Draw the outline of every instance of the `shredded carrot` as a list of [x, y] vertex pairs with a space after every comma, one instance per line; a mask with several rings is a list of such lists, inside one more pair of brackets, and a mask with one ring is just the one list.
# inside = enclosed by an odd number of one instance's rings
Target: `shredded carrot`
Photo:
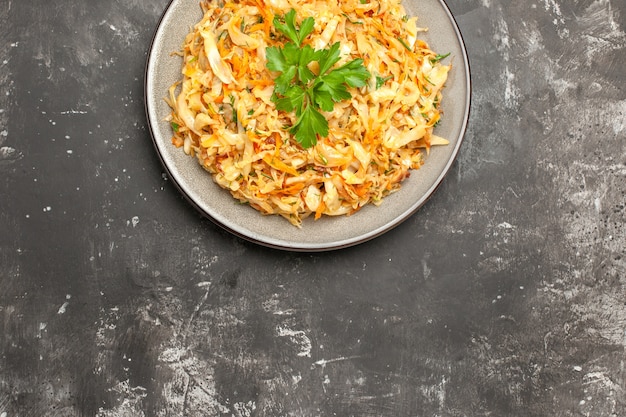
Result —
[[247, 82], [254, 86], [265, 87], [273, 84], [273, 80], [269, 79], [265, 78], [267, 79], [251, 79]]
[[171, 140], [173, 145], [179, 148], [183, 146], [184, 142], [184, 140], [179, 136], [173, 136]]
[[272, 136], [274, 140], [275, 144], [274, 157], [278, 157], [280, 152], [280, 149], [283, 143], [281, 136], [277, 133], [274, 133]]
[[320, 218], [321, 218], [322, 214], [323, 214], [326, 207], [324, 201], [322, 200], [319, 204], [318, 208], [316, 209], [314, 219], [317, 220]]
[[258, 24], [251, 25], [248, 29], [249, 32], [251, 33], [257, 31], [264, 31], [266, 25], [264, 24], [266, 23], [256, 23]]
[[278, 158], [270, 156], [271, 155], [266, 155], [262, 160], [272, 167], [278, 170], [289, 174], [294, 176], [298, 176], [298, 171], [292, 167], [286, 164]]

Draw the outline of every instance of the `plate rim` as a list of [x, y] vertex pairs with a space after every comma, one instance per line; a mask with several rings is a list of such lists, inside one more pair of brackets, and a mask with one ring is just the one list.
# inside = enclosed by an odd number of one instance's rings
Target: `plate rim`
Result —
[[461, 75], [466, 85], [466, 91], [463, 105], [464, 113], [459, 131], [453, 148], [444, 166], [425, 193], [411, 205], [399, 216], [377, 228], [363, 233], [356, 234], [349, 238], [321, 243], [286, 242], [282, 239], [278, 239], [267, 236], [263, 238], [256, 238], [227, 225], [225, 221], [221, 221], [216, 213], [208, 213], [181, 182], [166, 161], [157, 141], [157, 128], [152, 113], [157, 111], [151, 108], [151, 95], [150, 74], [155, 63], [154, 54], [157, 39], [163, 28], [163, 22], [171, 11], [176, 3], [185, 0], [170, 0], [157, 21], [149, 45], [144, 71], [144, 111], [151, 140], [162, 166], [168, 177], [182, 195], [201, 215], [228, 232], [244, 240], [267, 247], [282, 250], [298, 252], [322, 252], [346, 248], [367, 242], [395, 228], [414, 215], [435, 193], [449, 172], [457, 157], [466, 135], [471, 112], [472, 81], [469, 58], [465, 41], [455, 18], [445, 0], [436, 0], [440, 5], [449, 19], [460, 47], [464, 70]]

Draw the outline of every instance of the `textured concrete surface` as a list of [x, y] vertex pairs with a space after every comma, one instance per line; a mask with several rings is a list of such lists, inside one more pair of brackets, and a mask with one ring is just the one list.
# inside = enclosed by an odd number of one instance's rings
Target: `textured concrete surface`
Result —
[[167, 1], [57, 2], [4, 0], [0, 5], [0, 416], [585, 416], [626, 416], [626, 231], [626, 3], [622, 0], [448, 1], [467, 43], [473, 74], [473, 111], [466, 139], [453, 170], [427, 205], [400, 227], [375, 240], [350, 249], [311, 255], [275, 251], [238, 240], [203, 218], [190, 207], [166, 178], [150, 142], [143, 110], [143, 70], [150, 38]]

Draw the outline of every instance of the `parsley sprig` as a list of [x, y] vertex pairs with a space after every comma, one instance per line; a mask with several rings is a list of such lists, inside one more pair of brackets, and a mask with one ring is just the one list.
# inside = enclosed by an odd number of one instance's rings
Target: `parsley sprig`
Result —
[[[329, 129], [328, 122], [320, 111], [332, 112], [335, 103], [352, 98], [348, 88], [363, 87], [371, 75], [365, 67], [362, 59], [358, 58], [338, 67], [334, 67], [340, 59], [340, 43], [335, 43], [329, 48], [317, 50], [307, 44], [303, 45], [303, 41], [313, 31], [315, 22], [311, 16], [305, 19], [296, 27], [296, 13], [293, 8], [282, 18], [275, 16], [273, 23], [277, 31], [281, 33], [289, 39], [282, 48], [274, 46], [266, 48], [267, 69], [281, 74], [274, 79], [275, 86], [272, 100], [279, 111], [295, 112], [296, 121], [288, 130], [303, 148], [308, 148], [316, 144], [317, 136], [326, 137]], [[318, 65], [311, 65], [314, 61]]]

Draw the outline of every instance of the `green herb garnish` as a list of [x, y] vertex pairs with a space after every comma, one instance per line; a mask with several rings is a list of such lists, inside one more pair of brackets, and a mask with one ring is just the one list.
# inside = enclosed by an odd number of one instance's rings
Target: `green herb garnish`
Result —
[[451, 54], [450, 52], [444, 55], [437, 54], [434, 58], [430, 59], [431, 64], [434, 64], [449, 56]]
[[[314, 19], [310, 17], [304, 19], [298, 28], [295, 21], [296, 13], [293, 8], [282, 19], [277, 15], [273, 22], [276, 29], [290, 40], [282, 47], [267, 47], [266, 52], [268, 69], [281, 74], [274, 80], [275, 86], [272, 100], [279, 111], [295, 112], [297, 118], [295, 124], [289, 127], [289, 131], [303, 148], [308, 148], [316, 144], [318, 135], [325, 138], [328, 134], [328, 121], [319, 111], [332, 111], [335, 103], [352, 98], [348, 87], [362, 87], [371, 76], [363, 64], [363, 59], [357, 58], [337, 68], [332, 68], [340, 59], [339, 53], [340, 43], [335, 43], [328, 49], [315, 50], [309, 45], [301, 45], [306, 37], [313, 31]], [[319, 68], [315, 74], [309, 65], [316, 61]]]
[[344, 13], [341, 14], [346, 18], [349, 23], [356, 25], [363, 25], [363, 22], [361, 21], [356, 21], [351, 19], [348, 14]]
[[376, 76], [376, 83], [375, 88], [378, 89], [382, 87], [386, 82], [387, 81], [393, 78], [393, 76], [389, 76], [385, 77]]
[[235, 105], [235, 96], [231, 94], [229, 97], [230, 104], [232, 111], [232, 119], [234, 124], [237, 125], [239, 121], [238, 120], [238, 116], [237, 111]]
[[397, 38], [396, 38], [402, 45], [404, 48], [411, 52], [412, 52], [412, 49], [405, 40], [399, 37]]

